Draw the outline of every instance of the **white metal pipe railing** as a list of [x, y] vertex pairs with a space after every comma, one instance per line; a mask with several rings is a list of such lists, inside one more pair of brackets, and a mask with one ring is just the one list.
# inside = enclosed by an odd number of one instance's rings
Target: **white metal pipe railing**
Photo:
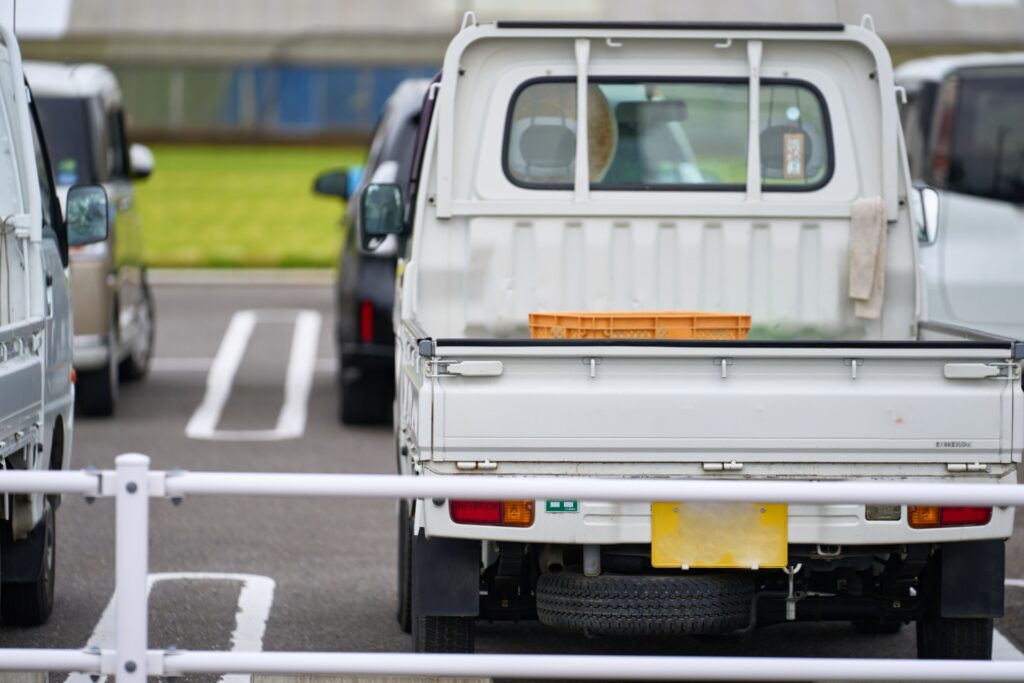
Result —
[[67, 649], [6, 649], [0, 649], [0, 671], [31, 672], [72, 672], [99, 673], [101, 666], [101, 653]]
[[488, 475], [428, 476], [187, 472], [164, 477], [165, 473], [153, 472], [150, 476], [160, 479], [151, 488], [163, 490], [168, 497], [182, 497], [190, 495], [336, 497], [371, 499], [465, 498], [470, 499], [537, 498], [648, 502], [655, 501], [742, 502], [807, 504], [938, 505], [954, 506], [977, 505], [1007, 507], [1024, 505], [1024, 485], [889, 482], [881, 481], [783, 481], [660, 479], [619, 479], [588, 477], [521, 477]]
[[819, 681], [823, 679], [850, 681], [1020, 681], [1024, 666], [1017, 662], [928, 660], [669, 656], [436, 654], [378, 653], [249, 653], [183, 652], [165, 656], [163, 675], [250, 673], [269, 675], [371, 675], [378, 676], [494, 678], [501, 677], [584, 680], [785, 681]]
[[39, 493], [58, 494], [80, 494], [88, 496], [98, 496], [100, 492], [100, 473], [91, 471], [44, 471], [4, 470], [0, 473], [0, 492], [19, 494]]
[[764, 502], [819, 504], [906, 504], [1024, 506], [1024, 485], [826, 481], [706, 481], [661, 479], [543, 478], [493, 476], [425, 477], [259, 473], [196, 473], [149, 471], [149, 457], [137, 454], [119, 455], [116, 470], [72, 472], [30, 472], [0, 471], [0, 493], [79, 493], [89, 497], [116, 498], [116, 641], [114, 650], [0, 649], [0, 671], [75, 671], [116, 676], [119, 682], [143, 683], [147, 676], [223, 673], [507, 677], [613, 680], [617, 679], [746, 681], [779, 679], [802, 681], [837, 678], [854, 681], [898, 680], [917, 681], [1024, 681], [1024, 661], [951, 661], [803, 658], [534, 655], [466, 655], [370, 653], [200, 652], [147, 650], [149, 498], [193, 495], [322, 496], [370, 499], [395, 498], [574, 498], [578, 500]]

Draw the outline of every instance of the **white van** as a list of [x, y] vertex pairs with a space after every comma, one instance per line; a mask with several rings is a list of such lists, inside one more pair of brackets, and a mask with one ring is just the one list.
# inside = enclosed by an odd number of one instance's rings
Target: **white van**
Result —
[[[424, 477], [601, 477], [890, 481], [1015, 484], [1024, 441], [1021, 372], [1024, 344], [966, 329], [950, 334], [923, 318], [926, 302], [917, 264], [917, 243], [890, 57], [871, 29], [835, 24], [814, 25], [503, 22], [478, 26], [469, 20], [448, 49], [410, 193], [393, 185], [369, 184], [362, 197], [358, 228], [367, 247], [394, 233], [412, 239], [397, 272], [397, 457], [402, 474]], [[768, 624], [820, 620], [852, 621], [861, 630], [884, 634], [916, 621], [920, 657], [990, 658], [993, 620], [1003, 611], [1004, 541], [1013, 533], [1013, 509], [842, 505], [694, 505], [682, 501], [648, 504], [568, 500], [432, 500], [407, 501], [401, 512], [400, 616], [422, 651], [472, 651], [477, 620], [537, 619], [552, 627], [592, 634], [675, 635], [736, 633]], [[571, 327], [579, 312], [646, 318], [680, 310], [728, 314], [751, 323], [681, 339], [653, 323], [646, 338], [587, 334]], [[555, 319], [543, 336], [529, 327], [531, 313]]]
[[969, 326], [1016, 338], [1024, 337], [1024, 117], [1024, 52], [940, 56], [906, 62], [896, 70], [896, 80], [906, 90], [908, 101], [901, 111], [913, 177], [918, 186], [920, 258], [928, 290], [929, 318], [955, 326]]
[[[45, 143], [23, 72], [18, 43], [7, 26], [0, 24], [0, 150], [0, 268], [0, 456], [4, 470], [67, 470], [71, 453], [74, 398], [74, 371], [72, 367], [72, 318], [69, 288], [68, 247], [104, 240], [108, 227], [106, 194], [100, 186], [72, 187], [68, 197], [69, 222], [64, 221], [47, 158]], [[55, 514], [60, 497], [18, 494], [5, 496], [0, 525], [0, 615], [6, 624], [35, 625], [43, 623], [52, 611], [56, 565]]]

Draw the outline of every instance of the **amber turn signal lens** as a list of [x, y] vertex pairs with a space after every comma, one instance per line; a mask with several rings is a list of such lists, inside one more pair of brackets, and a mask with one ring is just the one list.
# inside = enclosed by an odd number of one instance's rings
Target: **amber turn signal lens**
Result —
[[908, 506], [908, 511], [909, 523], [912, 528], [936, 528], [940, 526], [940, 508], [937, 506]]
[[508, 526], [517, 526], [524, 527], [531, 526], [534, 520], [534, 509], [535, 503], [531, 500], [513, 500], [511, 501], [502, 501], [502, 524]]

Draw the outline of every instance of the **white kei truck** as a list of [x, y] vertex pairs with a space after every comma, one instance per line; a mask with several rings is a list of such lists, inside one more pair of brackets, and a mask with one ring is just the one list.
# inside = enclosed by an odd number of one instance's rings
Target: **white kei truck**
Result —
[[[68, 199], [69, 221], [63, 219], [45, 148], [45, 143], [23, 70], [18, 43], [8, 27], [0, 23], [0, 466], [5, 470], [67, 470], [70, 461], [74, 412], [71, 297], [68, 266], [69, 247], [104, 240], [108, 227], [106, 194], [101, 186], [81, 186], [71, 189]], [[7, 625], [37, 625], [46, 621], [52, 611], [56, 570], [56, 511], [61, 498], [39, 494], [0, 494], [0, 616]]]
[[[448, 48], [441, 76], [428, 98], [408, 197], [395, 185], [368, 185], [356, 223], [365, 249], [396, 233], [406, 240], [398, 272], [396, 446], [400, 473], [420, 477], [561, 477], [1016, 483], [1023, 439], [1020, 341], [929, 324], [908, 197], [911, 192], [890, 57], [869, 24], [671, 24], [525, 21], [478, 24], [470, 15]], [[914, 621], [920, 658], [990, 658], [993, 622], [1003, 611], [1004, 543], [1013, 530], [1013, 509], [978, 507], [628, 503], [574, 500], [492, 501], [426, 499], [400, 505], [399, 617], [419, 651], [472, 651], [477, 621], [537, 619], [552, 627], [594, 635], [715, 635], [793, 621], [848, 621], [861, 631], [889, 634]], [[528, 322], [532, 312], [701, 311], [750, 315], [751, 326], [745, 339], [532, 338]]]

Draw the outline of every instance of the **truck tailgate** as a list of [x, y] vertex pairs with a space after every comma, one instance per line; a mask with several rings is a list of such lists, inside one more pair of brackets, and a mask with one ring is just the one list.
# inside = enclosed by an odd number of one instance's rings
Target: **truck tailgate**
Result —
[[1009, 348], [971, 343], [749, 343], [709, 345], [687, 344], [478, 343], [438, 341], [434, 367], [432, 461], [611, 462], [700, 462], [729, 469], [731, 463], [1006, 463], [1019, 461], [1021, 448], [1021, 385], [1018, 366], [1007, 361]]

